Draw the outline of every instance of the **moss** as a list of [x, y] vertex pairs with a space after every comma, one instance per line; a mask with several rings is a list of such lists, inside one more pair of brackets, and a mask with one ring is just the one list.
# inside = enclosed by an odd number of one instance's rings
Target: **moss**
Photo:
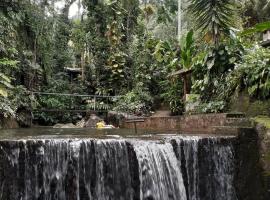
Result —
[[270, 102], [269, 100], [267, 101], [257, 101], [250, 103], [249, 108], [247, 111], [247, 115], [250, 116], [264, 115], [270, 116], [268, 115], [270, 115], [269, 110], [270, 106]]
[[270, 129], [270, 117], [264, 116], [256, 116], [258, 117], [253, 118], [254, 121], [258, 123], [262, 124], [268, 129]]
[[230, 105], [229, 111], [234, 112], [244, 112], [246, 113], [249, 109], [250, 103], [250, 99], [248, 95], [244, 91], [243, 93], [233, 96], [231, 100]]
[[270, 100], [266, 100], [262, 101], [258, 100], [251, 100], [247, 92], [243, 92], [233, 97], [230, 104], [229, 109], [229, 111], [234, 112], [240, 112], [247, 113], [245, 114], [249, 117], [255, 117], [259, 115], [265, 115], [270, 116]]

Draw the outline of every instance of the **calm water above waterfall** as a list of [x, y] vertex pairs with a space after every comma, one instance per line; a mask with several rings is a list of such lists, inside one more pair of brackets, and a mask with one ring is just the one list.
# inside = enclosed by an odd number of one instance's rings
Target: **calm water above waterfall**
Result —
[[234, 137], [191, 136], [183, 136], [177, 135], [173, 136], [155, 135], [151, 137], [137, 137], [127, 136], [116, 139], [109, 138], [115, 136], [118, 130], [104, 134], [102, 138], [91, 136], [75, 134], [71, 137], [69, 133], [60, 137], [55, 137], [55, 130], [43, 137], [25, 136], [19, 137], [18, 132], [14, 132], [12, 136], [17, 135], [17, 139], [9, 139], [6, 131], [2, 134], [0, 142], [0, 199], [9, 200], [237, 200], [234, 185]]

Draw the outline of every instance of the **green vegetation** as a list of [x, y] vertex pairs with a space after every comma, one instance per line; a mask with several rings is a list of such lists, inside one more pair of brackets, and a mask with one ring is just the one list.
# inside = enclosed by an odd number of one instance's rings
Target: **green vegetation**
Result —
[[266, 116], [258, 116], [254, 118], [255, 122], [262, 124], [268, 129], [270, 129], [270, 118]]
[[[270, 29], [270, 2], [266, 0], [243, 0], [239, 1], [229, 0], [220, 1], [206, 0], [190, 0], [182, 2], [182, 21], [181, 39], [177, 35], [177, 28], [178, 0], [168, 0], [164, 1], [154, 0], [108, 0], [104, 1], [94, 0], [53, 0], [25, 1], [9, 0], [0, 3], [0, 107], [2, 117], [10, 116], [15, 117], [17, 110], [22, 108], [45, 109], [66, 109], [76, 110], [96, 108], [100, 110], [108, 109], [140, 115], [148, 115], [152, 110], [167, 107], [176, 115], [185, 113], [185, 100], [182, 95], [189, 90], [180, 77], [181, 72], [191, 72], [186, 78], [188, 86], [192, 86], [191, 93], [199, 97], [193, 112], [200, 113], [224, 112], [232, 110], [231, 106], [234, 100], [243, 93], [247, 92], [250, 102], [268, 102], [270, 97], [270, 50], [260, 46], [263, 32]], [[37, 112], [35, 116], [37, 122], [48, 125], [60, 122], [74, 122], [80, 118], [81, 113]], [[33, 95], [33, 91], [52, 93], [121, 96], [121, 98], [108, 100], [51, 95]], [[74, 6], [78, 6], [76, 15], [70, 16], [71, 7], [74, 13]]]
[[201, 32], [203, 37], [207, 40], [213, 43], [218, 46], [221, 39], [224, 35], [229, 35], [229, 30], [234, 27], [237, 18], [236, 13], [235, 7], [236, 5], [234, 1], [230, 0], [217, 1], [209, 0], [191, 0], [189, 10], [194, 18], [195, 22], [195, 27]]

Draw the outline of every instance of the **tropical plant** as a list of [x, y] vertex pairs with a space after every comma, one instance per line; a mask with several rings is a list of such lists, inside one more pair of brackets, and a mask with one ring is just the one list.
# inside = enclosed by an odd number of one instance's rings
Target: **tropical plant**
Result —
[[244, 20], [245, 21], [244, 26], [247, 27], [253, 26], [257, 23], [259, 23], [270, 20], [270, 1], [268, 0], [241, 0], [240, 2], [242, 5], [243, 14]]
[[270, 97], [270, 50], [268, 49], [256, 46], [251, 49], [247, 50], [247, 53], [243, 57], [242, 61], [236, 64], [236, 69], [232, 72], [230, 76], [230, 80], [236, 82], [234, 84], [239, 91], [247, 89], [250, 97], [257, 99], [266, 99]]
[[199, 53], [195, 60], [194, 59], [193, 76], [194, 82], [192, 88], [193, 93], [200, 94], [203, 102], [207, 102], [215, 100], [228, 102], [230, 97], [233, 92], [229, 86], [227, 85], [232, 83], [227, 80], [229, 73], [235, 69], [235, 64], [240, 61], [245, 50], [241, 42], [237, 39], [230, 39], [225, 42], [221, 44], [217, 47], [207, 47], [205, 51]]
[[169, 105], [171, 112], [172, 115], [179, 115], [183, 113], [184, 111], [184, 103], [181, 97], [183, 92], [182, 82], [178, 79], [177, 78], [173, 78], [170, 80], [165, 80], [161, 82], [160, 83], [160, 87], [164, 88], [163, 89], [163, 93], [162, 91], [161, 96], [164, 100], [164, 103], [168, 105]]
[[140, 87], [140, 84], [137, 84], [139, 85], [130, 92], [120, 98], [116, 103], [114, 110], [128, 113], [132, 114], [141, 115], [147, 115], [151, 110], [153, 102], [153, 99], [150, 93]]
[[209, 40], [217, 46], [221, 39], [222, 35], [229, 35], [230, 28], [234, 26], [236, 15], [235, 5], [235, 1], [231, 0], [191, 0], [189, 8], [188, 8], [195, 20], [195, 25], [196, 29], [200, 31], [207, 41], [209, 37]]
[[158, 41], [155, 47], [155, 52], [153, 54], [158, 62], [161, 63], [165, 63], [167, 64], [171, 62], [176, 56], [172, 46], [169, 41], [165, 41], [159, 40], [161, 41]]
[[16, 112], [17, 112], [19, 108], [31, 108], [32, 106], [32, 102], [36, 101], [34, 100], [25, 87], [21, 86], [13, 86], [8, 92], [8, 96], [4, 97], [5, 96], [0, 96], [0, 116], [2, 113], [4, 117], [16, 117]]
[[9, 96], [8, 95], [8, 90], [12, 88], [11, 81], [9, 77], [4, 74], [0, 72], [0, 96], [5, 97]]
[[193, 30], [192, 30], [188, 32], [185, 38], [180, 46], [181, 50], [181, 56], [180, 60], [181, 66], [185, 69], [189, 69], [191, 68], [193, 64], [193, 60], [195, 52], [195, 46], [194, 42], [195, 42], [193, 38]]
[[216, 113], [223, 112], [226, 107], [226, 102], [222, 101], [210, 101], [212, 102], [204, 103], [200, 104], [199, 106], [195, 108], [195, 112], [200, 113]]
[[10, 20], [16, 17], [10, 13], [11, 16], [5, 15], [1, 12], [0, 15], [0, 96], [7, 97], [8, 95], [8, 91], [12, 89], [11, 78], [12, 80], [12, 74], [11, 72], [16, 68], [18, 63], [19, 63], [17, 59], [17, 52], [18, 54], [16, 47], [14, 43], [16, 30], [15, 29], [15, 25], [12, 23], [10, 23]]
[[241, 32], [241, 34], [242, 36], [255, 34], [256, 33], [262, 33], [270, 29], [270, 21], [266, 21], [268, 22], [264, 22], [256, 24], [254, 27], [248, 28]]

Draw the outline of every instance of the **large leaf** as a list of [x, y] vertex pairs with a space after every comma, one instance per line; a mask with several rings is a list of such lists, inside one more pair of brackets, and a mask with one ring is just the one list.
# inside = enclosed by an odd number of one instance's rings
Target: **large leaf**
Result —
[[8, 94], [7, 90], [3, 87], [0, 86], [0, 96], [7, 97], [8, 95]]
[[222, 35], [228, 34], [231, 27], [235, 25], [237, 21], [237, 14], [236, 10], [235, 1], [227, 0], [191, 0], [190, 5], [188, 9], [194, 17], [195, 21], [195, 25], [196, 29], [200, 31], [203, 39], [207, 35], [213, 43], [218, 44], [220, 39]]
[[266, 22], [265, 22], [257, 24], [254, 27], [246, 29], [243, 31], [241, 33], [242, 36], [247, 35], [251, 35], [256, 33], [260, 33], [265, 31], [270, 30], [270, 21]]
[[180, 62], [182, 66], [186, 69], [190, 69], [192, 65], [192, 61], [195, 50], [194, 46], [193, 31], [192, 29], [191, 31], [189, 31], [184, 39], [184, 40], [181, 41], [181, 58]]
[[0, 81], [2, 79], [4, 81], [10, 83], [11, 81], [9, 77], [8, 77], [4, 74], [0, 72]]
[[186, 38], [186, 48], [189, 49], [191, 48], [194, 42], [193, 35], [194, 34], [193, 30], [190, 30], [187, 35]]
[[20, 61], [10, 60], [6, 58], [2, 58], [1, 60], [0, 58], [0, 66], [3, 65], [1, 66], [15, 67], [16, 67], [16, 66], [19, 62]]

